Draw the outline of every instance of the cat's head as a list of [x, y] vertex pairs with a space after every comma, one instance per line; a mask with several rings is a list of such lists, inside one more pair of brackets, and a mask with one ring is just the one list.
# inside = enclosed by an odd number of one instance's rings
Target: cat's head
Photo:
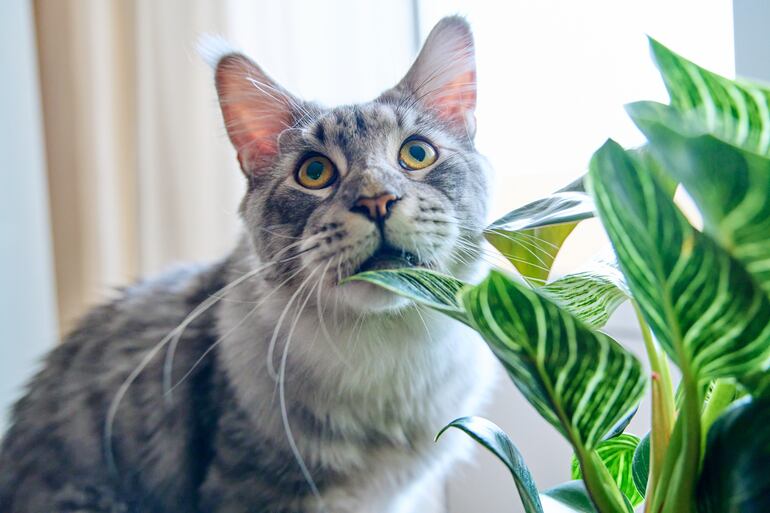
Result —
[[487, 181], [483, 158], [476, 152], [473, 141], [475, 132], [476, 78], [473, 40], [468, 24], [463, 18], [453, 17], [442, 19], [430, 34], [416, 60], [401, 82], [369, 103], [328, 108], [297, 99], [267, 76], [256, 64], [240, 54], [225, 54], [216, 64], [216, 84], [227, 130], [249, 185], [240, 210], [260, 260], [277, 262], [272, 274], [277, 286], [304, 287], [308, 294], [317, 283], [325, 297], [359, 311], [391, 309], [406, 303], [395, 295], [363, 282], [340, 283], [343, 279], [361, 270], [421, 266], [463, 276], [472, 272], [479, 257], [480, 232], [486, 217]]

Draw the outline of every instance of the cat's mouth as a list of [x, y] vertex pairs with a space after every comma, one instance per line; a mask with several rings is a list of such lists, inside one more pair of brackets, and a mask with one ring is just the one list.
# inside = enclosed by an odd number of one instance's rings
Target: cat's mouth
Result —
[[361, 272], [374, 270], [391, 269], [420, 266], [420, 262], [417, 256], [405, 250], [388, 245], [383, 245], [356, 269], [356, 273]]

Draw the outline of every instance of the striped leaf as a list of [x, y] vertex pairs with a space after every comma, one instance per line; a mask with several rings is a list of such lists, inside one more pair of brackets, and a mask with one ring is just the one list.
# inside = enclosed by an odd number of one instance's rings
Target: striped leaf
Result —
[[600, 216], [613, 245], [623, 272], [645, 318], [663, 347], [680, 366], [685, 363], [692, 374], [702, 381], [724, 377], [739, 376], [750, 372], [770, 356], [770, 303], [765, 293], [743, 266], [709, 236], [694, 229], [656, 182], [650, 172], [631, 157], [616, 143], [609, 141], [595, 155], [591, 162], [590, 183]]
[[450, 276], [426, 269], [412, 268], [402, 269], [369, 271], [357, 274], [346, 279], [345, 281], [365, 281], [379, 286], [410, 299], [418, 303], [439, 311], [461, 322], [468, 323], [464, 310], [458, 299], [458, 293], [467, 284]]
[[[621, 434], [617, 436], [603, 441], [597, 446], [596, 451], [602, 461], [622, 492], [633, 506], [640, 504], [643, 499], [642, 495], [638, 492], [634, 482], [632, 463], [635, 451], [640, 442], [639, 438], [630, 434]], [[571, 470], [571, 478], [574, 480], [583, 478], [577, 457], [573, 456]]]
[[518, 388], [543, 417], [555, 427], [577, 448], [591, 449], [627, 414], [634, 409], [644, 390], [645, 382], [639, 361], [608, 336], [591, 330], [551, 300], [536, 291], [514, 281], [499, 271], [493, 271], [480, 285], [465, 289], [460, 296], [472, 324], [484, 337]]
[[541, 292], [564, 308], [592, 329], [598, 329], [604, 326], [612, 314], [629, 296], [623, 277], [615, 262], [607, 259], [601, 259], [593, 263], [585, 270], [566, 275], [540, 288]]
[[672, 107], [697, 119], [699, 124], [707, 131], [726, 141], [761, 155], [770, 155], [770, 91], [757, 85], [746, 82], [730, 80], [702, 68], [673, 52], [653, 39], [650, 40], [652, 55], [660, 71], [671, 99]]
[[721, 141], [710, 135], [692, 136], [693, 132], [685, 122], [661, 108], [652, 108], [646, 105], [632, 106], [631, 112], [634, 120], [650, 141], [650, 147], [670, 175], [687, 189], [703, 216], [705, 232], [742, 263], [766, 292], [770, 293], [770, 188], [770, 160]]
[[762, 398], [766, 397], [770, 398], [770, 371], [762, 370], [752, 374], [742, 377], [740, 382], [744, 390], [756, 398]]
[[448, 428], [455, 428], [465, 432], [499, 459], [509, 470], [513, 478], [526, 513], [544, 513], [534, 480], [520, 452], [505, 432], [489, 420], [479, 417], [464, 417], [455, 420], [443, 428], [436, 437], [437, 441]]
[[539, 284], [545, 283], [555, 258], [562, 245], [579, 221], [592, 217], [594, 208], [592, 198], [584, 191], [582, 178], [547, 197], [534, 201], [507, 214], [490, 225], [485, 231], [486, 239], [506, 257], [527, 280]]

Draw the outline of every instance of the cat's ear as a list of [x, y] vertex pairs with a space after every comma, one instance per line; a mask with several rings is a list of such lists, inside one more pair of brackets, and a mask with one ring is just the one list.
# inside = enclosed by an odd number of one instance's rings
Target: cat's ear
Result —
[[270, 165], [278, 152], [278, 138], [281, 132], [291, 127], [299, 109], [298, 102], [287, 92], [276, 83], [256, 64], [241, 54], [231, 53], [218, 59], [215, 66], [215, 81], [221, 109], [228, 135], [237, 152], [241, 168], [247, 176], [258, 173]]
[[439, 118], [473, 136], [475, 132], [476, 82], [476, 69], [473, 37], [468, 23], [463, 17], [453, 16], [441, 19], [429, 34], [416, 60], [397, 88], [411, 95], [424, 106], [436, 113]]

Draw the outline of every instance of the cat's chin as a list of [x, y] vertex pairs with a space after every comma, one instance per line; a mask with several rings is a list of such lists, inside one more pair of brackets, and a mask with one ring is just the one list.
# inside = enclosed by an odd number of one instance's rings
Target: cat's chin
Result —
[[411, 301], [401, 296], [370, 283], [364, 282], [349, 282], [337, 287], [336, 293], [340, 303], [357, 312], [368, 312], [372, 313], [383, 312], [391, 312], [405, 307], [409, 305]]

